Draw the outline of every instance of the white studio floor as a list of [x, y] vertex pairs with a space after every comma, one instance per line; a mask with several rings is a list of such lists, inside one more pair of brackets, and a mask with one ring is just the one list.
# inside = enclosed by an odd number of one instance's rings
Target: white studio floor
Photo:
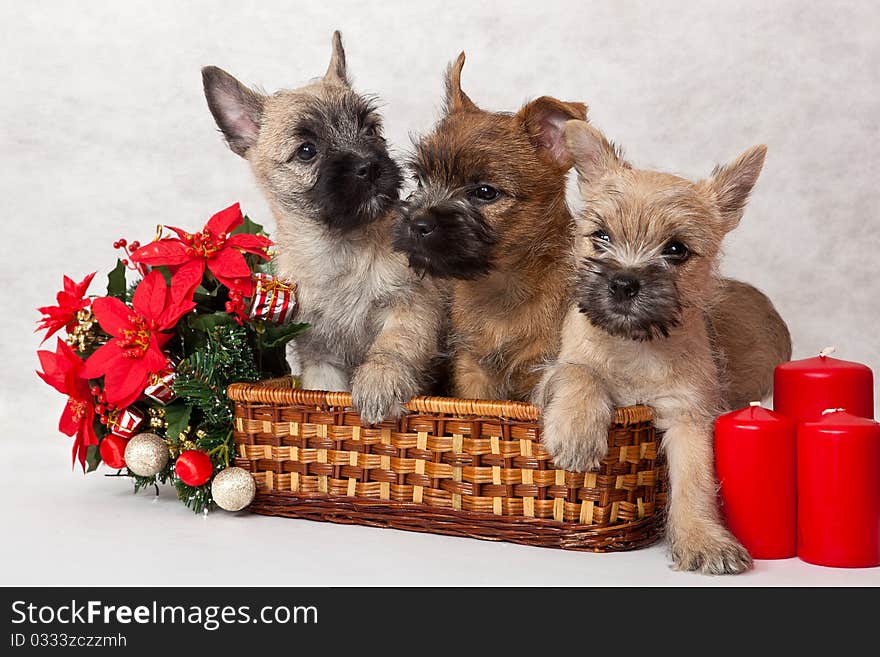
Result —
[[130, 481], [71, 472], [66, 438], [50, 433], [50, 421], [35, 422], [47, 431], [5, 444], [6, 471], [1, 478], [3, 539], [0, 545], [0, 585], [192, 585], [417, 586], [510, 586], [514, 585], [591, 586], [880, 586], [880, 568], [847, 570], [811, 566], [796, 559], [758, 562], [755, 570], [737, 577], [709, 577], [671, 571], [662, 544], [629, 553], [607, 554], [578, 553], [416, 533], [222, 512], [196, 516], [176, 500], [172, 487], [165, 487], [158, 498], [150, 491], [133, 496]]

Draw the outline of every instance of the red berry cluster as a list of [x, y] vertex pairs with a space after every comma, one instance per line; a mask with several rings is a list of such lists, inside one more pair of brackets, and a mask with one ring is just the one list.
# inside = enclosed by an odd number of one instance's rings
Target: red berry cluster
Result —
[[122, 264], [133, 271], [135, 271], [142, 275], [146, 275], [146, 272], [142, 265], [132, 263], [130, 259], [133, 253], [139, 249], [140, 249], [141, 245], [139, 241], [134, 241], [130, 243], [124, 238], [121, 238], [113, 243], [113, 249], [122, 249], [126, 257], [121, 259]]
[[240, 325], [247, 319], [246, 306], [243, 293], [239, 290], [233, 289], [229, 291], [229, 298], [225, 305], [226, 312], [234, 316], [234, 318]]
[[96, 400], [95, 411], [99, 414], [99, 419], [102, 425], [106, 426], [110, 419], [110, 415], [116, 408], [107, 404], [106, 396], [100, 388], [99, 386], [95, 385], [90, 389], [91, 393]]

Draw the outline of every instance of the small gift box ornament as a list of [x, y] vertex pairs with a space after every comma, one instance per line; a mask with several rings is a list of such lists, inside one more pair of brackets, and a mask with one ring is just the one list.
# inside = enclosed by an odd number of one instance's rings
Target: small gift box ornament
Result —
[[172, 390], [172, 385], [178, 374], [172, 368], [162, 373], [153, 373], [150, 377], [149, 385], [144, 390], [144, 395], [149, 398], [159, 403], [166, 405], [172, 401], [177, 397], [176, 393]]
[[111, 433], [124, 438], [131, 438], [143, 422], [145, 418], [143, 414], [135, 408], [127, 408], [121, 410], [117, 409], [110, 411], [107, 415], [107, 427]]
[[296, 297], [296, 284], [284, 282], [267, 274], [258, 273], [253, 276], [255, 285], [249, 313], [250, 318], [262, 318], [277, 324], [284, 324], [290, 321], [295, 313], [297, 304]]

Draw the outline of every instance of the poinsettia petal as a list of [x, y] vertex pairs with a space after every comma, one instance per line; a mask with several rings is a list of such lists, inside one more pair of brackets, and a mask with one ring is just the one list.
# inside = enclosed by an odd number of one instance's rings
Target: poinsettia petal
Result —
[[98, 378], [114, 368], [119, 361], [128, 360], [123, 358], [123, 350], [115, 339], [110, 341], [98, 348], [88, 359], [80, 372], [81, 378], [90, 379]]
[[144, 365], [143, 358], [121, 358], [107, 371], [104, 381], [105, 394], [108, 404], [124, 409], [138, 398], [149, 380], [149, 369]]
[[161, 272], [153, 270], [140, 282], [134, 292], [132, 299], [132, 305], [138, 314], [149, 321], [155, 321], [162, 315], [168, 299], [168, 287]]
[[178, 302], [182, 300], [188, 301], [192, 299], [194, 292], [201, 283], [204, 275], [205, 265], [205, 261], [202, 257], [198, 259], [191, 261], [178, 268], [172, 277], [171, 282], [171, 297], [174, 302]]
[[268, 255], [266, 251], [272, 244], [271, 240], [263, 236], [246, 234], [238, 234], [228, 237], [225, 243], [226, 247], [233, 247], [240, 250], [260, 256], [264, 259], [268, 259]]
[[135, 262], [152, 266], [167, 265], [179, 265], [184, 263], [191, 259], [186, 245], [179, 239], [167, 238], [151, 242], [141, 247], [131, 255], [131, 259]]
[[71, 395], [75, 390], [75, 384], [71, 382], [70, 374], [78, 375], [82, 362], [70, 346], [59, 338], [56, 343], [56, 352], [50, 352], [46, 350], [41, 350], [37, 352], [43, 372], [36, 372], [44, 381], [64, 394]]
[[234, 248], [223, 248], [207, 261], [208, 267], [211, 271], [218, 279], [225, 278], [235, 278], [250, 277], [251, 272], [242, 254]]
[[80, 426], [81, 419], [79, 420], [75, 419], [75, 412], [71, 402], [75, 401], [69, 398], [66, 403], [59, 421], [59, 431], [65, 435], [72, 436], [77, 432]]
[[183, 299], [175, 302], [173, 300], [157, 322], [157, 326], [158, 330], [163, 330], [171, 329], [175, 326], [182, 316], [186, 314], [196, 307], [195, 301]]
[[162, 371], [168, 367], [168, 357], [162, 352], [161, 347], [163, 343], [158, 337], [163, 336], [173, 337], [169, 334], [152, 334], [149, 346], [142, 359], [145, 368], [151, 373]]
[[112, 336], [118, 337], [123, 330], [131, 328], [131, 323], [130, 318], [133, 313], [131, 309], [120, 300], [114, 297], [101, 297], [93, 301], [92, 306], [92, 312], [103, 330]]
[[88, 289], [93, 279], [97, 272], [93, 272], [85, 277], [80, 283], [76, 285], [75, 293], [78, 297], [82, 298]]
[[206, 227], [211, 234], [215, 236], [224, 235], [228, 233], [243, 222], [243, 218], [239, 203], [236, 203], [231, 206], [213, 215], [207, 223]]
[[180, 228], [171, 226], [166, 226], [166, 228], [174, 232], [178, 237], [181, 240], [185, 243], [194, 235]]
[[61, 365], [65, 371], [69, 381], [68, 388], [69, 394], [73, 394], [77, 385], [77, 381], [84, 362], [77, 354], [72, 347], [59, 338], [57, 344], [56, 352], [60, 360]]
[[72, 449], [72, 467], [79, 461], [84, 473], [86, 469], [85, 464], [87, 450], [83, 448], [79, 435], [77, 437], [74, 441]]
[[43, 371], [36, 371], [37, 375], [45, 382], [58, 391], [63, 394], [67, 394], [66, 381], [66, 377], [65, 372], [61, 371], [57, 366], [54, 353], [45, 350], [37, 351]]

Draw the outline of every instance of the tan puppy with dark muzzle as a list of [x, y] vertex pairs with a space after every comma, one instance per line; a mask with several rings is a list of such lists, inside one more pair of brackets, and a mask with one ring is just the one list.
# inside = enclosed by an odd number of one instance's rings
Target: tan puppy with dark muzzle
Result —
[[277, 221], [276, 274], [298, 283], [299, 319], [310, 326], [296, 341], [304, 388], [352, 391], [354, 405], [368, 424], [399, 416], [404, 402], [427, 389], [431, 366], [438, 354], [440, 334], [446, 316], [441, 294], [430, 280], [421, 280], [391, 248], [390, 227], [399, 208], [400, 170], [388, 154], [380, 118], [371, 102], [353, 91], [349, 83], [340, 34], [333, 34], [333, 55], [326, 75], [300, 88], [267, 95], [251, 90], [217, 67], [203, 68], [204, 89], [210, 109], [230, 148], [248, 161]]
[[566, 254], [571, 252], [573, 219], [565, 201], [566, 173], [572, 164], [561, 137], [566, 120], [586, 117], [586, 105], [543, 96], [526, 104], [515, 113], [491, 112], [478, 108], [460, 88], [464, 52], [447, 70], [446, 114], [434, 130], [419, 140], [411, 166], [419, 185], [410, 198], [395, 235], [395, 246], [407, 254], [411, 266], [433, 278], [450, 280], [452, 291], [450, 344], [452, 355], [453, 394], [459, 397], [490, 399], [527, 399], [540, 377], [540, 366], [556, 354], [561, 323], [567, 304], [571, 266]]
[[598, 131], [582, 121], [567, 122], [565, 140], [573, 157], [586, 207], [577, 224], [574, 300], [564, 320], [559, 358], [545, 373], [536, 396], [543, 409], [543, 441], [558, 467], [579, 471], [597, 468], [607, 453], [607, 435], [615, 406], [645, 404], [655, 408], [657, 428], [666, 432], [662, 443], [668, 460], [670, 483], [668, 533], [675, 567], [715, 574], [740, 572], [750, 567], [750, 556], [722, 524], [716, 502], [717, 489], [713, 465], [713, 421], [724, 405], [724, 365], [713, 337], [710, 313], [720, 282], [717, 263], [722, 238], [739, 224], [750, 192], [762, 168], [766, 147], [757, 146], [697, 184], [676, 176], [631, 168]]

